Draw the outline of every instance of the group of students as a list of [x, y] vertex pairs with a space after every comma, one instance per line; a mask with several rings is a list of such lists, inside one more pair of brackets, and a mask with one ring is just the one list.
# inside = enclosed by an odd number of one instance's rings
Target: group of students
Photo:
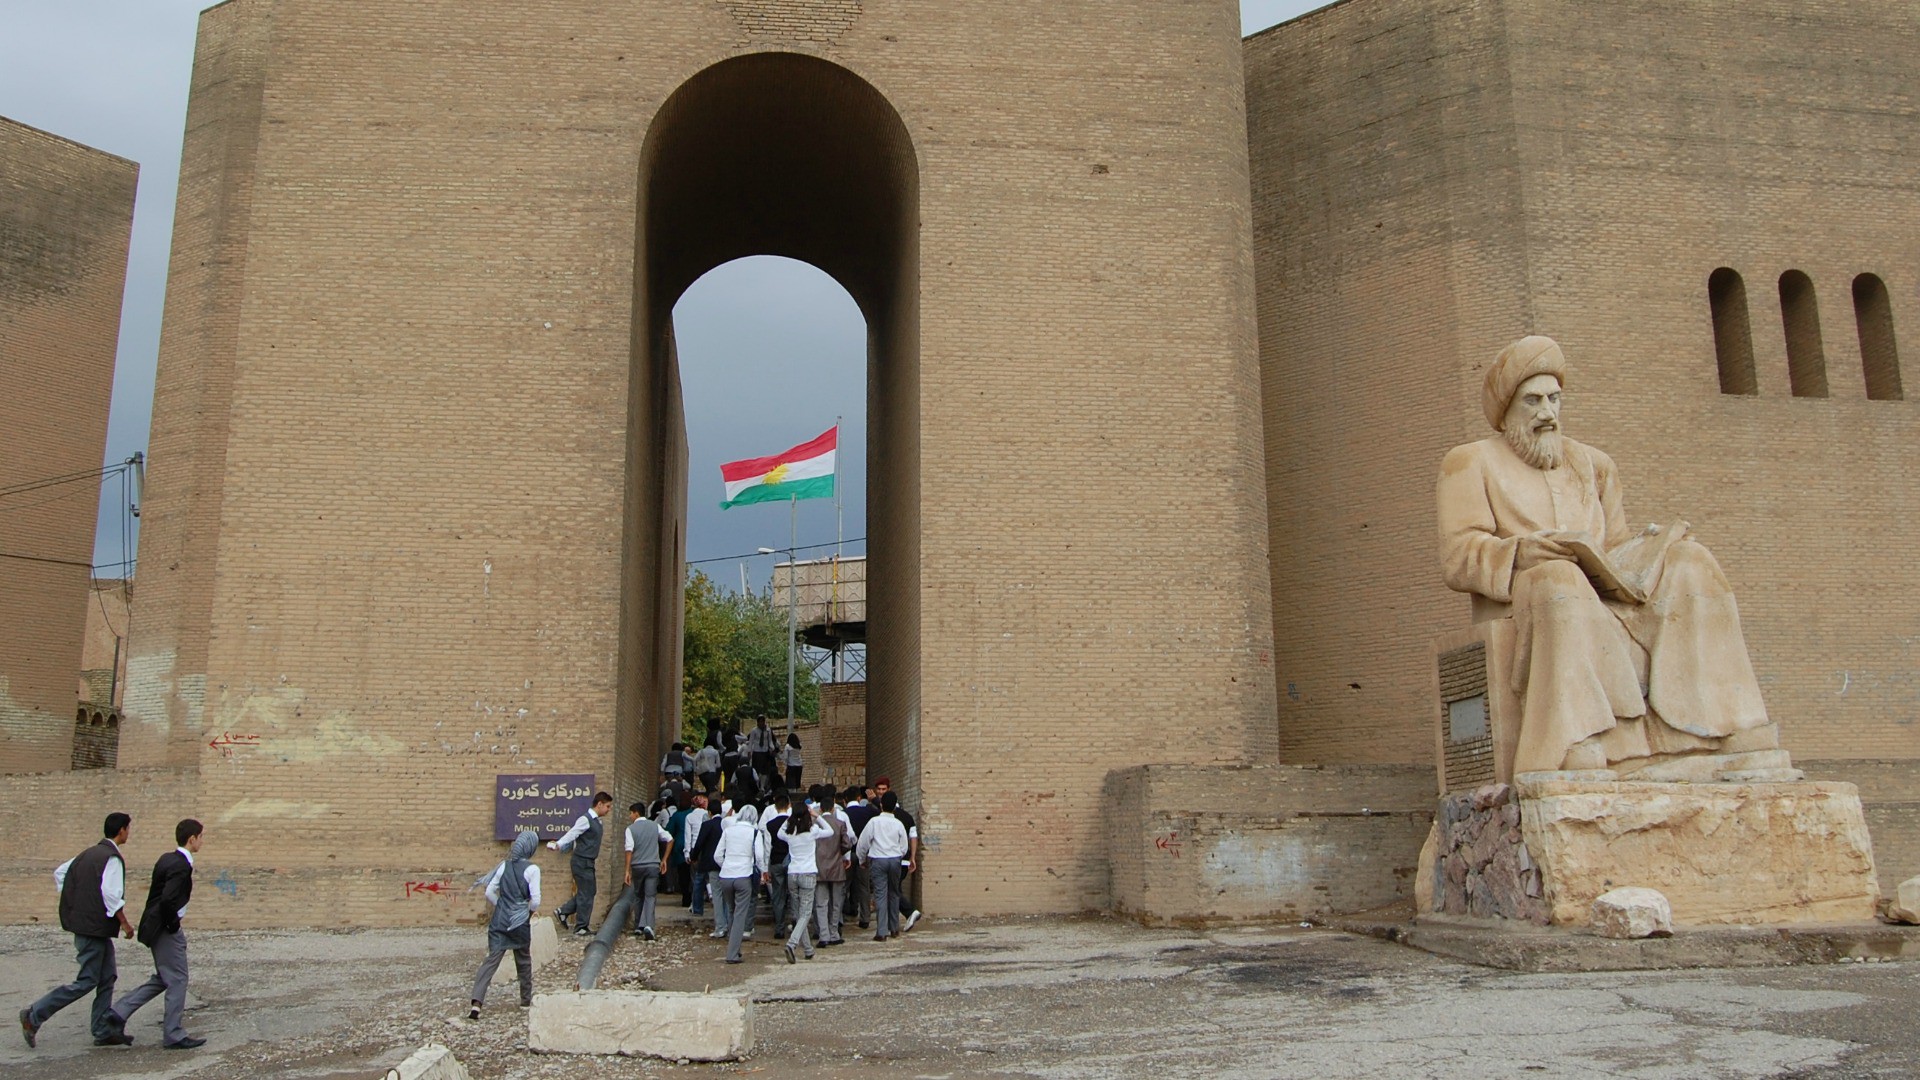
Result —
[[[694, 756], [677, 742], [662, 765], [661, 795], [651, 804], [632, 803], [622, 840], [632, 934], [655, 941], [658, 894], [675, 893], [697, 919], [713, 910], [713, 938], [727, 940], [726, 963], [739, 963], [763, 897], [789, 963], [815, 956], [815, 948], [841, 945], [846, 921], [875, 929], [874, 940], [885, 941], [913, 927], [922, 915], [909, 899], [907, 883], [919, 864], [919, 827], [882, 776], [870, 788], [814, 785], [797, 801], [789, 792], [802, 776], [797, 760], [780, 776], [754, 736], [767, 730], [763, 717], [735, 761], [724, 759], [725, 733], [718, 733]], [[489, 952], [474, 980], [469, 1017], [478, 1020], [490, 984], [507, 952], [514, 953], [523, 1007], [532, 1001], [531, 920], [541, 907], [541, 874], [531, 859], [539, 843], [536, 833], [524, 830], [514, 839], [507, 857], [477, 883], [494, 906], [488, 926]], [[597, 891], [597, 867], [614, 798], [603, 790], [567, 833], [546, 846], [569, 854], [575, 894], [552, 912], [561, 930], [587, 937]], [[723, 764], [717, 770], [699, 768], [708, 750]], [[789, 736], [787, 750], [798, 759], [798, 740]]]
[[[912, 927], [921, 918], [904, 885], [918, 864], [919, 829], [883, 776], [869, 789], [816, 785], [797, 799], [778, 787], [765, 801], [735, 800], [725, 793], [684, 790], [665, 795], [649, 808], [630, 807], [630, 869], [658, 855], [657, 871], [695, 917], [702, 917], [710, 900], [714, 919], [711, 937], [728, 939], [726, 962], [739, 963], [743, 939], [750, 937], [761, 896], [767, 899], [776, 940], [784, 937], [787, 961], [814, 956], [814, 948], [842, 944], [844, 923], [853, 918], [863, 930], [872, 924], [876, 941], [885, 941]], [[639, 884], [643, 915], [652, 908], [643, 891], [653, 884], [630, 871], [630, 878]], [[636, 932], [651, 938], [651, 923], [642, 920]]]
[[[55, 988], [19, 1012], [18, 1019], [27, 1047], [36, 1047], [40, 1028], [58, 1011], [92, 993], [90, 1027], [95, 1046], [129, 1046], [135, 1041], [125, 1028], [136, 1010], [164, 993], [163, 1047], [174, 1050], [189, 1050], [204, 1045], [205, 1039], [188, 1034], [182, 1025], [188, 986], [187, 940], [182, 925], [192, 895], [194, 859], [204, 840], [204, 827], [196, 819], [181, 820], [174, 829], [175, 846], [156, 860], [138, 925], [128, 919], [128, 877], [123, 850], [129, 840], [132, 816], [115, 811], [104, 818], [102, 839], [59, 866], [53, 876], [59, 896], [60, 925], [74, 936], [79, 973], [73, 981]], [[136, 938], [152, 952], [155, 974], [116, 1002], [112, 997], [117, 981], [115, 937]]]
[[803, 770], [803, 746], [797, 734], [789, 732], [784, 741], [769, 728], [765, 715], [758, 717], [754, 726], [743, 737], [731, 725], [715, 728], [697, 750], [681, 742], [674, 742], [659, 764], [663, 781], [690, 784], [697, 780], [704, 791], [726, 790], [751, 799], [755, 793], [766, 793], [779, 786], [790, 792], [800, 790]]

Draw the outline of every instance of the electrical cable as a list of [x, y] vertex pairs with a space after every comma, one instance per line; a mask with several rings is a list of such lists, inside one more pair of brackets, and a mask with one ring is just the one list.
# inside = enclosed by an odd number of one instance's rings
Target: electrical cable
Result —
[[[780, 548], [770, 552], [757, 552], [747, 554], [716, 557], [687, 561], [686, 565], [694, 566], [726, 561], [736, 561], [768, 554], [781, 554], [791, 550], [795, 552], [837, 547], [841, 544], [854, 544], [866, 542], [865, 536], [841, 541], [799, 546], [791, 549]], [[864, 557], [863, 554], [852, 557]]]

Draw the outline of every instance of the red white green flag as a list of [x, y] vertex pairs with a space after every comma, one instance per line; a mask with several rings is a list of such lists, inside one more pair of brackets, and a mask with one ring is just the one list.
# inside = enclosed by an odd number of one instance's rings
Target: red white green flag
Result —
[[726, 463], [721, 466], [726, 497], [721, 505], [723, 509], [756, 503], [834, 497], [836, 475], [837, 425], [817, 437], [779, 454]]

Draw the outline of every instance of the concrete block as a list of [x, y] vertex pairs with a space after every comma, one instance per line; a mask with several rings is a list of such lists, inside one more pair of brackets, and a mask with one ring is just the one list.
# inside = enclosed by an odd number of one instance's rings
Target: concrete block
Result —
[[1920, 924], [1920, 875], [1905, 880], [1897, 887], [1896, 894], [1889, 906], [1887, 914], [1893, 921], [1910, 924]]
[[[531, 929], [530, 951], [534, 970], [539, 971], [558, 955], [559, 941], [557, 930], [552, 919], [542, 914], [533, 917]], [[518, 978], [514, 958], [510, 955], [504, 958], [489, 987], [489, 997], [495, 994], [510, 994], [517, 1000], [518, 988]]]
[[632, 992], [598, 990], [536, 996], [529, 1018], [528, 1046], [536, 1052], [639, 1056], [706, 1061], [738, 1060], [751, 1052], [753, 1040], [752, 1007], [749, 997], [680, 993]]
[[1624, 887], [1611, 890], [1594, 899], [1590, 918], [1593, 928], [1604, 937], [1630, 939], [1672, 935], [1671, 909], [1666, 897], [1656, 890], [1636, 887]]
[[428, 1044], [415, 1052], [399, 1065], [386, 1071], [385, 1080], [471, 1080], [470, 1076], [448, 1047], [436, 1044]]

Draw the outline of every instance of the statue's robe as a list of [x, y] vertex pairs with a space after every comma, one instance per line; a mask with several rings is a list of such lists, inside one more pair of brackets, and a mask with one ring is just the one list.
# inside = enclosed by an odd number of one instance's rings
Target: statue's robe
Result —
[[1441, 549], [1446, 585], [1475, 595], [1475, 621], [1511, 614], [1515, 620], [1515, 655], [1508, 667], [1523, 708], [1514, 772], [1561, 769], [1573, 745], [1594, 738], [1609, 762], [1717, 748], [1724, 737], [1769, 723], [1746, 648], [1731, 587], [1712, 555], [1696, 542], [1673, 542], [1645, 579], [1646, 604], [1603, 598], [1577, 564], [1557, 559], [1517, 572], [1514, 563], [1519, 537], [1543, 530], [1584, 532], [1608, 552], [1634, 538], [1623, 511], [1615, 466], [1608, 455], [1567, 438], [1561, 464], [1547, 471], [1527, 464], [1499, 435], [1449, 451], [1437, 487]]

